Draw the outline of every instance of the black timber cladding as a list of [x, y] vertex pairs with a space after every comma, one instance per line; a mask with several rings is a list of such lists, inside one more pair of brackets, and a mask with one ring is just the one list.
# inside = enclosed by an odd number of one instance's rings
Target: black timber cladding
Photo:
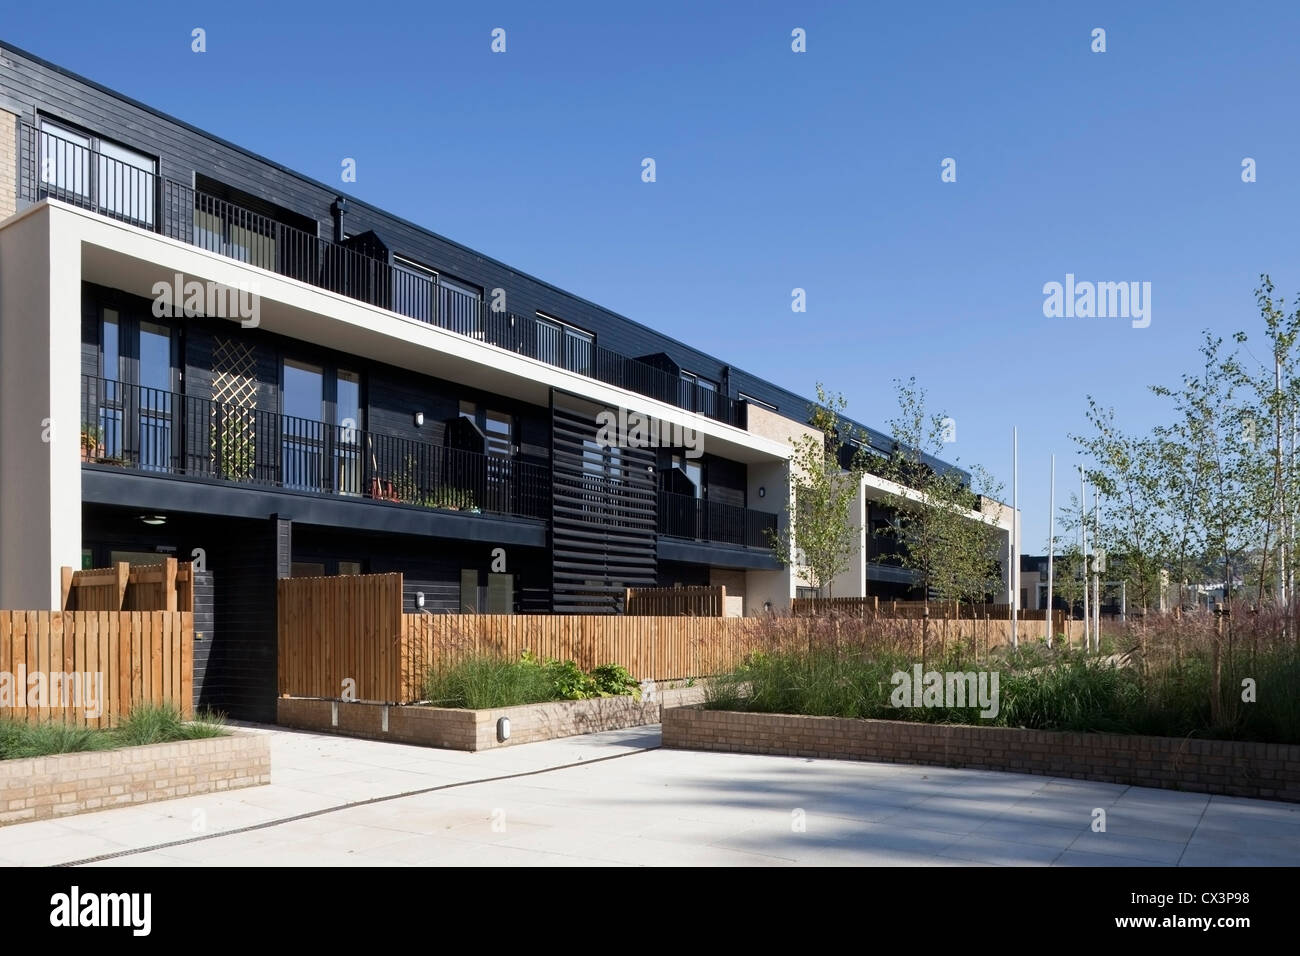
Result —
[[[441, 271], [444, 275], [483, 290], [503, 289], [513, 312], [524, 315], [540, 311], [595, 334], [598, 344], [628, 356], [662, 355], [675, 366], [718, 382], [732, 398], [741, 392], [778, 409], [783, 416], [806, 421], [809, 400], [642, 325], [348, 195], [335, 187], [309, 178], [6, 43], [0, 42], [0, 97], [21, 106], [28, 122], [41, 114], [80, 127], [158, 159], [160, 175], [188, 185], [205, 177], [276, 207], [291, 210], [317, 224], [320, 236], [333, 236], [332, 202], [341, 195], [348, 200], [347, 230], [355, 235], [372, 230], [383, 238], [391, 252]], [[887, 453], [890, 439], [877, 429], [865, 429], [873, 446]], [[930, 460], [940, 471], [951, 466]]]
[[649, 449], [603, 447], [597, 442], [599, 405], [552, 390], [552, 612], [557, 613], [619, 613], [626, 587], [653, 587], [657, 583], [655, 454]]

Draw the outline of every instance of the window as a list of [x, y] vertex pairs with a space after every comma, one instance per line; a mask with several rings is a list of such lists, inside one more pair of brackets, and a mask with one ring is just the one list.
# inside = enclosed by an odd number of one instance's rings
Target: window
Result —
[[74, 202], [79, 198], [88, 200], [91, 194], [90, 179], [92, 141], [89, 137], [43, 119], [41, 124], [40, 143], [41, 183], [52, 197]]
[[426, 322], [434, 323], [434, 289], [438, 278], [435, 272], [416, 263], [394, 257], [392, 275], [393, 291], [393, 311]]
[[485, 421], [486, 449], [488, 454], [507, 458], [513, 454], [513, 447], [514, 418], [510, 415], [492, 410], [488, 410], [485, 415]]
[[337, 427], [335, 448], [336, 478], [336, 488], [341, 494], [357, 495], [361, 494], [362, 470], [360, 430], [364, 427], [361, 404], [361, 381], [359, 373], [340, 369], [336, 373], [335, 422]]
[[342, 560], [338, 562], [338, 575], [342, 576], [347, 575], [360, 575], [362, 566], [360, 561], [346, 561]]
[[324, 374], [322, 368], [285, 358], [283, 366], [282, 407], [282, 483], [287, 487], [319, 491], [324, 476], [323, 445]]
[[464, 400], [459, 401], [459, 416], [463, 418], [467, 418], [473, 422], [477, 422], [477, 407], [476, 403]]
[[316, 577], [321, 577], [325, 576], [325, 567], [323, 563], [291, 562], [291, 578]]
[[460, 607], [461, 613], [479, 613], [478, 574], [477, 570], [471, 569], [462, 569], [461, 573], [460, 594]]
[[438, 280], [438, 309], [437, 324], [444, 328], [466, 335], [478, 338], [482, 337], [480, 317], [481, 292], [477, 289], [439, 275]]
[[681, 407], [711, 415], [715, 413], [718, 385], [714, 382], [690, 372], [681, 371]]
[[693, 496], [698, 499], [704, 497], [703, 465], [698, 459], [690, 459], [680, 455], [673, 455], [672, 460], [673, 467], [682, 473], [694, 488]]
[[240, 209], [212, 196], [196, 193], [195, 197], [193, 245], [271, 271], [283, 271], [279, 266], [277, 248], [278, 223], [272, 219]]
[[141, 321], [139, 327], [138, 382], [140, 467], [152, 470], [168, 470], [172, 455], [172, 346], [170, 328], [155, 323]]
[[743, 392], [738, 392], [738, 400], [750, 403], [767, 409], [774, 412], [779, 411], [778, 406], [755, 398]]
[[153, 158], [119, 144], [97, 138], [43, 118], [39, 138], [41, 181], [43, 194], [151, 228], [154, 222], [154, 199], [157, 165]]
[[550, 364], [589, 376], [593, 375], [594, 335], [539, 312], [536, 318], [538, 345], [538, 358]]
[[119, 315], [116, 310], [104, 309], [101, 327], [101, 366], [100, 373], [102, 377], [98, 425], [100, 430], [99, 440], [103, 455], [111, 459], [122, 458], [123, 438], [122, 370]]

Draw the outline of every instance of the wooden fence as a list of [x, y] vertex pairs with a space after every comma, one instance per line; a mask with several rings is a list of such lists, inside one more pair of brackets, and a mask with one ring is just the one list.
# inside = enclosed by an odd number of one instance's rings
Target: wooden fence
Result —
[[0, 719], [36, 721], [61, 721], [78, 726], [103, 727], [113, 726], [138, 703], [173, 704], [187, 717], [192, 717], [193, 613], [174, 611], [0, 611]]
[[194, 577], [190, 563], [179, 564], [176, 558], [167, 557], [160, 564], [133, 567], [122, 561], [110, 568], [73, 571], [70, 567], [62, 567], [62, 611], [137, 610], [194, 611]]
[[418, 697], [424, 677], [432, 667], [445, 666], [464, 656], [487, 655], [516, 659], [526, 650], [540, 658], [572, 659], [585, 670], [609, 663], [622, 664], [637, 680], [674, 680], [714, 674], [738, 662], [749, 649], [760, 625], [756, 619], [688, 616], [663, 617], [600, 615], [458, 615], [406, 614], [403, 621], [403, 653], [402, 686], [407, 699]]
[[[402, 613], [402, 574], [289, 579], [279, 580], [279, 693], [285, 696], [399, 702], [419, 701], [428, 672], [467, 656], [490, 655], [516, 659], [526, 650], [540, 658], [571, 659], [586, 670], [609, 662], [624, 665], [637, 679], [662, 681], [704, 676], [726, 669], [756, 647], [801, 646], [812, 640], [858, 642], [864, 639], [915, 655], [918, 661], [936, 661], [958, 641], [980, 658], [1011, 640], [1009, 619], [864, 615], [872, 626], [866, 630], [847, 615], [809, 615], [771, 618], [707, 617], [702, 616], [409, 614]], [[1041, 638], [1044, 621], [1021, 621], [1018, 637], [1026, 643]], [[1062, 622], [1060, 632], [1077, 641], [1083, 622]]]
[[338, 699], [351, 695], [360, 700], [398, 701], [406, 699], [401, 691], [403, 650], [402, 574], [388, 574], [279, 579], [278, 583], [278, 688], [281, 695]]
[[626, 590], [625, 614], [629, 616], [664, 616], [691, 615], [703, 617], [724, 617], [726, 604], [726, 591], [724, 586], [692, 586], [667, 588], [632, 588]]

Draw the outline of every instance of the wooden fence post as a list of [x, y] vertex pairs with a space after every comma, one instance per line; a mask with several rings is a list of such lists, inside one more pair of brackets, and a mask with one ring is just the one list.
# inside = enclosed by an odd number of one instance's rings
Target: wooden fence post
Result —
[[116, 584], [116, 607], [111, 609], [119, 611], [124, 610], [125, 599], [130, 573], [130, 565], [126, 562], [118, 562], [115, 566]]
[[73, 568], [64, 565], [61, 569], [61, 597], [59, 610], [64, 611], [69, 610], [69, 601], [71, 592], [73, 576]]

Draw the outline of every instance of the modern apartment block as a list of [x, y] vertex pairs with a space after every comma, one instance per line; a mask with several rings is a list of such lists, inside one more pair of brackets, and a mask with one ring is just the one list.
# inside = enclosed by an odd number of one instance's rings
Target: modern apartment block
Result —
[[[785, 608], [803, 584], [767, 547], [790, 502], [790, 438], [807, 428], [808, 400], [637, 323], [7, 45], [0, 44], [0, 607], [57, 607], [60, 567], [199, 558], [210, 576], [213, 615], [204, 664], [213, 703], [239, 715], [264, 717], [275, 687], [275, 580], [284, 576], [403, 571], [408, 610], [508, 613], [619, 613], [626, 587], [725, 584], [735, 614]], [[882, 557], [871, 533], [899, 489], [869, 479], [858, 496], [863, 546], [836, 595], [907, 594], [912, 577]], [[612, 420], [642, 430], [612, 444], [601, 436]], [[889, 437], [866, 428], [872, 447], [887, 454]]]

